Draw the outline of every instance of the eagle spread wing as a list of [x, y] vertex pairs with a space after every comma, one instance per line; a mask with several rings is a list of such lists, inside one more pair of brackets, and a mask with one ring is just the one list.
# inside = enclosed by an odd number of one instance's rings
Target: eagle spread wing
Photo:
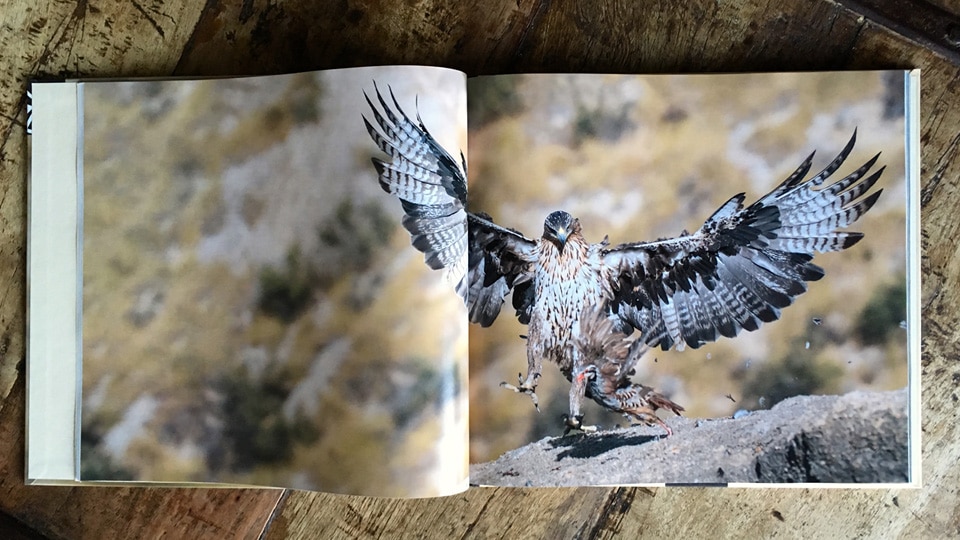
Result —
[[363, 120], [369, 134], [381, 150], [391, 158], [390, 163], [372, 157], [382, 189], [400, 199], [404, 212], [403, 225], [411, 235], [413, 245], [424, 254], [426, 263], [433, 269], [449, 268], [458, 284], [457, 289], [464, 297], [463, 260], [467, 253], [466, 199], [467, 195], [466, 176], [454, 160], [432, 137], [418, 116], [416, 125], [402, 111], [391, 91], [391, 96], [396, 112], [390, 107], [377, 88], [376, 95], [383, 110], [382, 115], [365, 92], [364, 96], [382, 133], [377, 131], [364, 115]]
[[642, 332], [642, 339], [648, 344], [666, 350], [675, 345], [681, 350], [685, 344], [694, 348], [722, 337], [735, 337], [741, 329], [756, 330], [761, 323], [778, 320], [781, 309], [791, 304], [794, 297], [806, 291], [806, 282], [820, 279], [825, 274], [821, 268], [810, 262], [815, 252], [840, 251], [852, 246], [863, 237], [862, 233], [837, 231], [855, 221], [872, 207], [883, 189], [863, 197], [879, 178], [884, 168], [866, 176], [878, 159], [878, 154], [847, 176], [825, 187], [824, 183], [842, 164], [855, 145], [855, 131], [846, 146], [825, 169], [808, 180], [802, 180], [811, 167], [813, 153], [783, 183], [749, 207], [743, 208], [744, 193], [734, 196], [716, 211], [695, 234], [655, 242], [624, 244], [602, 251], [603, 261], [610, 271], [617, 292], [612, 304], [622, 319]]
[[[383, 111], [382, 115], [369, 97], [364, 94], [380, 132], [364, 117], [366, 129], [379, 148], [391, 158], [390, 163], [372, 157], [382, 189], [400, 198], [405, 213], [403, 225], [411, 235], [413, 246], [424, 253], [426, 263], [433, 269], [451, 268], [457, 285], [457, 291], [467, 305], [471, 321], [488, 327], [497, 316], [507, 294], [530, 280], [535, 242], [515, 231], [496, 225], [487, 214], [470, 214], [468, 228], [466, 163], [461, 152], [462, 169], [430, 134], [418, 116], [416, 124], [404, 113], [390, 89], [392, 108], [377, 88], [377, 99]], [[466, 255], [467, 270], [461, 266]]]
[[[873, 206], [883, 190], [867, 194], [883, 172], [883, 167], [869, 175], [879, 154], [842, 179], [824, 185], [846, 160], [855, 144], [856, 130], [843, 150], [822, 171], [805, 181], [814, 157], [811, 153], [785, 181], [759, 200], [744, 208], [744, 193], [729, 198], [695, 233], [657, 241], [610, 245], [586, 243], [578, 220], [562, 210], [547, 216], [542, 237], [534, 239], [495, 224], [487, 214], [466, 212], [467, 183], [465, 161], [458, 165], [429, 133], [418, 116], [416, 124], [404, 113], [391, 92], [392, 108], [377, 89], [377, 99], [384, 114], [366, 97], [379, 131], [364, 117], [368, 133], [390, 159], [389, 163], [373, 158], [383, 189], [401, 199], [405, 215], [403, 223], [431, 268], [450, 268], [457, 280], [457, 291], [467, 304], [471, 321], [488, 327], [497, 317], [509, 293], [519, 321], [530, 326], [527, 344], [528, 374], [519, 387], [501, 385], [530, 394], [536, 404], [535, 391], [543, 357], [554, 361], [575, 386], [587, 365], [576, 343], [581, 315], [589, 308], [601, 309], [616, 332], [640, 331], [639, 342], [654, 348], [695, 347], [779, 319], [781, 310], [806, 290], [806, 282], [821, 279], [823, 270], [811, 262], [815, 252], [839, 251], [854, 245], [864, 235], [840, 230], [853, 223]], [[598, 364], [593, 382], [584, 392], [603, 405], [605, 379]], [[637, 387], [628, 381], [616, 380], [621, 387]], [[574, 409], [574, 388], [571, 392], [571, 413]]]

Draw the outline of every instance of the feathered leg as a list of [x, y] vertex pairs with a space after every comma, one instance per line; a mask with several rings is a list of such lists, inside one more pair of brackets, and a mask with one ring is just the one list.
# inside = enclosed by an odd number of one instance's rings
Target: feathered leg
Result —
[[586, 426], [582, 425], [583, 415], [580, 411], [580, 407], [585, 395], [587, 389], [588, 373], [585, 371], [581, 371], [572, 377], [569, 398], [569, 403], [570, 411], [568, 415], [563, 415], [563, 419], [565, 426], [564, 435], [566, 435], [572, 430], [578, 430], [586, 432], [590, 432], [597, 431], [597, 426]]
[[518, 374], [518, 382], [519, 386], [515, 386], [506, 382], [501, 382], [500, 387], [508, 389], [518, 393], [524, 393], [530, 396], [535, 408], [539, 413], [539, 401], [535, 391], [541, 372], [542, 363], [540, 357], [528, 348], [528, 370], [526, 379], [523, 379], [522, 374]]

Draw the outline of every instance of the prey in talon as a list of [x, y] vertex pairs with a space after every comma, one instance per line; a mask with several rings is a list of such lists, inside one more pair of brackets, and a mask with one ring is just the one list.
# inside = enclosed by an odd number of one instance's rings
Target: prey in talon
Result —
[[570, 405], [570, 415], [564, 415], [565, 435], [571, 430], [596, 431], [596, 426], [582, 426], [583, 415], [579, 410], [584, 397], [590, 398], [606, 409], [623, 414], [629, 420], [662, 427], [670, 437], [672, 430], [655, 412], [660, 409], [666, 409], [679, 416], [685, 409], [651, 388], [631, 381], [636, 364], [648, 349], [642, 341], [631, 340], [624, 334], [616, 329], [614, 321], [603, 309], [585, 308], [579, 319], [580, 330], [574, 342], [575, 357], [578, 363], [574, 365], [574, 373], [571, 378]]

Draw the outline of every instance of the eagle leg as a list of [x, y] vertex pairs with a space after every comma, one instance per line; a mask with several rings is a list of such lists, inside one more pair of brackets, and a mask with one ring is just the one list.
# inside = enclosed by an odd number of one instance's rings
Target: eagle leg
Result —
[[582, 421], [584, 415], [579, 411], [586, 392], [588, 378], [588, 374], [584, 369], [571, 378], [571, 386], [569, 394], [569, 404], [570, 412], [562, 416], [565, 428], [564, 435], [566, 435], [572, 430], [577, 430], [585, 432], [594, 432], [598, 430], [597, 426], [583, 426]]
[[530, 396], [537, 411], [540, 412], [538, 398], [535, 392], [541, 373], [542, 364], [539, 355], [533, 354], [529, 348], [527, 356], [528, 362], [528, 369], [526, 378], [524, 380], [522, 374], [518, 373], [518, 387], [505, 382], [500, 382], [500, 387], [508, 389], [518, 393], [524, 393]]
[[501, 382], [499, 386], [518, 393], [523, 393], [529, 395], [536, 410], [540, 413], [538, 396], [535, 394], [536, 382], [540, 375], [539, 373], [535, 373], [531, 380], [531, 376], [528, 375], [527, 380], [523, 379], [522, 374], [518, 374], [518, 382], [519, 386], [515, 386], [506, 382]]

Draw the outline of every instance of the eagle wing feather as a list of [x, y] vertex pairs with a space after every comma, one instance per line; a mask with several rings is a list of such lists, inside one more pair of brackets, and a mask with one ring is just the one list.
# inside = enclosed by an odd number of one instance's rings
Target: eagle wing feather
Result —
[[523, 290], [513, 298], [520, 318], [528, 320], [532, 301], [526, 304], [517, 301], [530, 296], [526, 293], [532, 273], [535, 243], [514, 230], [497, 226], [487, 214], [473, 214], [466, 212], [467, 198], [467, 168], [461, 155], [461, 166], [444, 150], [429, 132], [418, 115], [415, 122], [405, 114], [390, 89], [391, 104], [374, 85], [378, 106], [364, 92], [374, 123], [364, 116], [363, 121], [370, 136], [380, 149], [390, 157], [389, 161], [372, 158], [382, 189], [400, 199], [405, 214], [402, 223], [411, 236], [412, 245], [424, 254], [425, 262], [433, 269], [450, 269], [455, 273], [456, 289], [467, 305], [471, 321], [488, 327], [497, 317], [507, 294], [516, 286]]
[[822, 188], [825, 181], [843, 164], [855, 144], [856, 131], [844, 148], [821, 172], [803, 181], [812, 164], [813, 153], [785, 180], [760, 200], [744, 208], [744, 194], [737, 194], [720, 207], [696, 233], [671, 239], [618, 245], [600, 252], [616, 295], [610, 307], [625, 322], [642, 332], [641, 338], [646, 344], [667, 350], [673, 346], [695, 348], [723, 337], [734, 337], [742, 330], [754, 331], [763, 323], [779, 319], [781, 309], [790, 305], [794, 298], [807, 290], [806, 282], [820, 279], [825, 272], [811, 261], [815, 252], [841, 251], [861, 240], [862, 233], [836, 230], [852, 224], [875, 204], [882, 190], [866, 195], [880, 177], [884, 168], [868, 175], [879, 154], [847, 176]]

